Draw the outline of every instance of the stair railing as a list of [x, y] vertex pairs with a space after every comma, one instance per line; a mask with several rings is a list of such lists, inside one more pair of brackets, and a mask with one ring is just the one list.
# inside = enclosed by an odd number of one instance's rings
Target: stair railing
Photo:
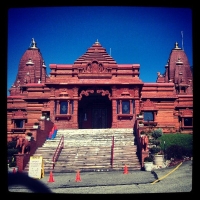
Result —
[[114, 152], [114, 136], [112, 136], [112, 140], [111, 151], [111, 168], [113, 168]]
[[56, 149], [52, 160], [53, 162], [53, 167], [52, 167], [54, 170], [55, 164], [57, 161], [61, 151], [64, 147], [64, 136], [62, 135], [58, 145]]

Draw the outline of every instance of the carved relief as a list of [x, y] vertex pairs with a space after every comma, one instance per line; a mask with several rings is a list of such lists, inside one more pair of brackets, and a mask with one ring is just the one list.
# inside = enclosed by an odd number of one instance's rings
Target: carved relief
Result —
[[138, 90], [140, 89], [136, 88], [135, 87], [134, 93], [135, 97], [138, 97], [139, 95], [139, 91]]
[[108, 95], [109, 101], [111, 99], [111, 95], [109, 91], [107, 90], [97, 90], [97, 93], [102, 93], [102, 96]]
[[88, 73], [92, 72], [92, 67], [90, 63], [89, 63], [86, 68], [86, 72], [90, 72]]
[[127, 88], [123, 89], [123, 92], [121, 93], [121, 97], [122, 96], [124, 97], [131, 96]]
[[152, 101], [149, 100], [151, 99], [147, 99], [143, 104], [141, 107], [141, 109], [147, 110], [145, 109], [149, 110], [153, 110], [151, 109], [156, 110], [157, 110], [156, 107]]
[[19, 110], [14, 112], [13, 113], [13, 117], [26, 117], [27, 113], [22, 111], [23, 110]]
[[92, 72], [94, 73], [98, 73], [99, 72], [98, 63], [97, 62], [93, 62], [92, 65]]
[[55, 88], [51, 87], [50, 89], [51, 95], [55, 96]]
[[150, 107], [154, 106], [153, 102], [150, 101], [150, 99], [147, 99], [144, 103], [145, 108], [146, 107]]
[[44, 108], [49, 108], [50, 106], [50, 102], [44, 102], [43, 105]]
[[102, 64], [99, 64], [99, 72], [103, 72], [104, 70], [104, 68]]
[[66, 89], [64, 89], [60, 91], [59, 96], [60, 97], [68, 97], [69, 95]]
[[181, 116], [187, 116], [185, 115], [189, 116], [187, 115], [192, 116], [193, 115], [193, 111], [188, 108], [184, 109], [186, 110], [182, 110], [181, 114], [183, 115]]
[[31, 79], [29, 74], [27, 72], [27, 76], [26, 74], [24, 78], [24, 83], [27, 84], [27, 83], [31, 83]]
[[82, 90], [80, 94], [79, 100], [81, 100], [83, 95], [88, 96], [89, 96], [89, 93], [94, 93], [94, 90]]
[[73, 89], [73, 96], [78, 96], [78, 89], [79, 88], [75, 87]]
[[102, 63], [98, 63], [97, 61], [93, 61], [92, 63], [88, 63], [86, 67], [85, 72], [90, 73], [101, 73], [105, 71], [104, 67]]

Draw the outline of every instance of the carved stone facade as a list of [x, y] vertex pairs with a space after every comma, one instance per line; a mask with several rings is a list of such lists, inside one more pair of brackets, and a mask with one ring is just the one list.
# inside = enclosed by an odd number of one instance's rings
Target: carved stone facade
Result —
[[144, 115], [144, 121], [157, 127], [163, 128], [164, 132], [168, 132], [169, 128], [171, 132], [181, 131], [192, 132], [193, 128], [193, 96], [192, 73], [185, 52], [176, 44], [169, 57], [164, 74], [159, 73], [155, 83], [145, 83], [140, 80], [139, 76], [140, 64], [117, 64], [115, 60], [108, 54], [98, 41], [93, 44], [87, 51], [72, 64], [50, 64], [51, 71], [49, 75], [46, 72], [46, 67], [41, 53], [33, 38], [31, 47], [26, 50], [19, 63], [19, 70], [13, 85], [9, 90], [10, 94], [7, 98], [7, 125], [8, 135], [16, 132], [21, 133], [31, 131], [33, 125], [43, 116], [55, 123], [58, 128], [65, 129], [82, 129], [105, 128], [133, 128], [137, 116], [141, 111]]

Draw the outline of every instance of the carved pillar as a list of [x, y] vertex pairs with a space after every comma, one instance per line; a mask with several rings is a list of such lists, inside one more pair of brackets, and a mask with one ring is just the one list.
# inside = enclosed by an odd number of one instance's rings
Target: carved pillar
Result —
[[78, 121], [78, 87], [74, 87], [73, 90], [74, 94], [73, 95], [74, 99], [73, 100], [74, 104], [73, 119], [73, 126], [74, 128], [78, 128], [78, 124], [79, 126]]
[[67, 108], [67, 114], [71, 114], [70, 111], [70, 100], [67, 101], [68, 107], [67, 106], [68, 110]]
[[144, 165], [144, 158], [149, 156], [149, 152], [147, 151], [142, 151], [141, 154], [141, 166], [143, 169]]
[[14, 118], [13, 121], [13, 128], [17, 127], [16, 126]]
[[117, 125], [117, 117], [116, 119], [117, 113], [117, 101], [114, 99], [112, 99], [112, 128], [115, 128]]
[[154, 121], [156, 121], [156, 112], [153, 112], [154, 116]]
[[15, 124], [13, 118], [12, 120], [12, 128], [14, 129], [15, 128]]
[[140, 106], [139, 99], [138, 99], [136, 100], [135, 101], [135, 114], [138, 114], [140, 110]]
[[18, 172], [23, 172], [24, 168], [24, 156], [26, 155], [22, 154], [15, 154], [16, 158], [16, 163], [18, 168]]
[[50, 92], [50, 97], [55, 97], [55, 88], [52, 87], [50, 91], [51, 93]]
[[74, 102], [74, 109], [73, 118], [74, 128], [78, 128], [78, 99], [75, 99]]
[[120, 100], [119, 111], [120, 114], [122, 114], [122, 100]]
[[60, 101], [58, 99], [57, 102], [56, 106], [57, 106], [56, 110], [56, 114], [59, 114], [60, 107], [60, 103], [59, 105]]
[[133, 114], [133, 107], [132, 100], [130, 100], [130, 114]]

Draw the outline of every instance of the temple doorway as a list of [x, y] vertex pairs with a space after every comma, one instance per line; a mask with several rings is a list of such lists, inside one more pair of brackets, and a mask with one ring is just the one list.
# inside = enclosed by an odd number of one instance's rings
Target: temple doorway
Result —
[[96, 94], [91, 94], [88, 96], [83, 96], [81, 100], [79, 101], [78, 110], [78, 118], [79, 128], [82, 129], [96, 129], [111, 128], [112, 118], [112, 105], [111, 100], [109, 100], [107, 95], [103, 96], [100, 94], [94, 93]]

